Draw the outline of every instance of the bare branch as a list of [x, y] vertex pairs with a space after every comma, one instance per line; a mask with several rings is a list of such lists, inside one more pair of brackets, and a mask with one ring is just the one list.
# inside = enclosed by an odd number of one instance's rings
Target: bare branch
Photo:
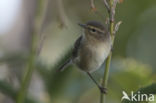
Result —
[[107, 1], [108, 0], [103, 0], [106, 8], [108, 11], [109, 13], [110, 11], [110, 7]]
[[[108, 18], [106, 21], [106, 22], [108, 25], [109, 26], [109, 30], [108, 32], [110, 33], [112, 41], [112, 47], [113, 47], [115, 36], [115, 34], [118, 30], [121, 23], [121, 21], [119, 22], [115, 25], [115, 21], [114, 23], [115, 19], [115, 11], [118, 0], [109, 0], [109, 4], [108, 5], [107, 0], [104, 0], [105, 7], [107, 8], [109, 16], [109, 23], [108, 23], [107, 22]], [[107, 87], [109, 72], [111, 60], [112, 54], [112, 52], [110, 52], [110, 53], [105, 62], [106, 62], [105, 69], [104, 68], [104, 73], [102, 82], [101, 86], [102, 84], [102, 87]], [[105, 103], [105, 96], [107, 96], [101, 93], [100, 98], [100, 103]]]
[[94, 0], [90, 0], [91, 4], [91, 10], [95, 12], [96, 10], [95, 3], [94, 5]]
[[63, 3], [63, 0], [56, 0], [57, 5], [58, 9], [58, 14], [60, 21], [60, 27], [62, 28], [63, 27], [67, 27], [67, 15], [66, 15]]
[[[40, 34], [39, 41], [37, 49], [37, 56], [39, 56], [44, 44], [45, 38], [46, 40], [47, 34], [42, 32], [45, 30], [44, 29], [46, 25], [47, 20], [46, 22], [47, 16], [49, 13], [49, 9], [51, 5], [54, 1], [50, 0], [47, 0], [45, 6], [45, 11], [43, 15], [43, 18], [41, 26], [39, 32], [38, 30], [39, 33], [37, 34]], [[57, 3], [58, 10], [58, 14], [60, 22], [60, 25], [58, 26], [63, 27], [67, 27], [67, 17], [64, 10], [63, 1], [61, 0], [55, 0], [56, 5]]]
[[90, 4], [91, 8], [91, 12], [92, 10], [93, 12], [101, 17], [103, 17], [103, 16], [96, 8], [94, 0], [90, 0], [91, 6]]
[[114, 0], [113, 4], [113, 8], [115, 11], [116, 6], [119, 1], [120, 0]]
[[37, 52], [36, 55], [39, 56], [43, 46], [46, 36], [46, 34], [43, 34], [43, 32], [45, 28], [46, 22], [45, 24], [47, 16], [49, 7], [50, 6], [49, 3], [50, 5], [50, 0], [46, 1], [46, 2], [44, 6], [44, 10], [42, 16], [41, 26], [40, 27], [38, 31], [39, 36], [39, 40], [36, 52]]
[[109, 5], [111, 5], [110, 12], [111, 16], [110, 14], [110, 21], [113, 22], [114, 22], [115, 14], [116, 4], [117, 6], [118, 0], [113, 0], [112, 4]]

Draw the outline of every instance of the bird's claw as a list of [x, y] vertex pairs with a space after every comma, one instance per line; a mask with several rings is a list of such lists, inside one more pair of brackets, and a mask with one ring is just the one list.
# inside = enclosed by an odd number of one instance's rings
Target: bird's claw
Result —
[[101, 87], [99, 87], [101, 93], [107, 94], [107, 88]]

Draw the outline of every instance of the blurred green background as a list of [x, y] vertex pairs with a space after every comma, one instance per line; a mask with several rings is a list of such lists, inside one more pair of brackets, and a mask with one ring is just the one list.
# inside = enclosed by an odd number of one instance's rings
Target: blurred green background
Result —
[[[35, 34], [37, 38], [44, 36], [43, 46], [41, 50], [40, 54], [37, 58], [35, 66], [35, 70], [32, 77], [27, 96], [28, 98], [33, 100], [37, 103], [98, 103], [99, 101], [100, 94], [97, 88], [84, 72], [82, 72], [72, 65], [68, 67], [65, 71], [60, 73], [56, 72], [57, 69], [69, 56], [75, 40], [82, 34], [83, 30], [76, 24], [80, 23], [84, 23], [90, 20], [96, 20], [101, 22], [104, 24], [108, 15], [104, 5], [103, 0], [95, 0], [95, 5], [98, 12], [96, 13], [91, 11], [90, 0], [14, 0], [11, 2], [7, 0], [1, 0], [0, 3], [0, 75], [0, 103], [14, 103], [16, 92], [20, 88], [21, 79], [26, 68], [27, 59], [32, 43], [32, 32], [37, 31]], [[142, 87], [147, 86], [155, 82], [156, 82], [156, 45], [156, 0], [124, 0], [123, 2], [117, 5], [116, 12], [116, 22], [123, 21], [116, 35], [109, 77], [108, 86], [107, 103], [121, 103], [122, 91], [126, 91], [128, 93], [135, 91]], [[100, 69], [92, 74], [100, 83], [104, 70], [104, 64]]]

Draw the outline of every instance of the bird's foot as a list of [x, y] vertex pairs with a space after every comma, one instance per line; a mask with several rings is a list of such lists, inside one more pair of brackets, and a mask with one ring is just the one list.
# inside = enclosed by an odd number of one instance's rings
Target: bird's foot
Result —
[[100, 86], [99, 88], [101, 93], [106, 94], [107, 94], [107, 88]]

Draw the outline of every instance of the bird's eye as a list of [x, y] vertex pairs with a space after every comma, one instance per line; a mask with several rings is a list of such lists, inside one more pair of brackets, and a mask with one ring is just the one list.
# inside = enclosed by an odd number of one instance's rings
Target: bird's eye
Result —
[[96, 30], [95, 29], [91, 29], [92, 32], [96, 32]]

